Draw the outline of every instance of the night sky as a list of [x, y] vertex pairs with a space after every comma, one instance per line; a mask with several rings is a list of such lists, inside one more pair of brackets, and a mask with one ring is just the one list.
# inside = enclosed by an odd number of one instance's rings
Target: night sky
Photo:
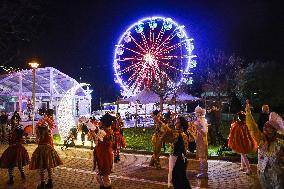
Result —
[[196, 55], [200, 49], [220, 49], [229, 54], [234, 53], [243, 57], [248, 60], [263, 59], [282, 61], [284, 56], [282, 51], [284, 44], [284, 9], [279, 1], [243, 0], [234, 1], [222, 0], [216, 1], [212, 0], [204, 1], [178, 0], [165, 1], [159, 0], [105, 0], [101, 1], [95, 0], [54, 0], [54, 2], [50, 1], [45, 13], [48, 18], [42, 29], [43, 31], [40, 36], [26, 47], [22, 56], [24, 60], [33, 57], [37, 57], [43, 67], [51, 66], [56, 68], [79, 81], [80, 76], [82, 82], [90, 83], [93, 89], [94, 103], [97, 103], [100, 96], [103, 102], [116, 99], [119, 94], [119, 87], [113, 82], [113, 74], [112, 63], [114, 48], [117, 43], [120, 36], [133, 22], [145, 17], [159, 15], [159, 16], [170, 17], [182, 25], [185, 25], [189, 35], [195, 39]]

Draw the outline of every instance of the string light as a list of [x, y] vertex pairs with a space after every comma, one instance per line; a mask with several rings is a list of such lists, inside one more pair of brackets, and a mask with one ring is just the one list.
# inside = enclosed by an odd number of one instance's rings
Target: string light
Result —
[[73, 100], [75, 96], [77, 90], [82, 87], [85, 86], [90, 85], [85, 83], [80, 83], [76, 85], [75, 85], [70, 89], [68, 90], [59, 103], [57, 120], [58, 124], [58, 128], [61, 138], [66, 138], [68, 135], [68, 133], [72, 127], [76, 126], [76, 123], [74, 119], [73, 112]]

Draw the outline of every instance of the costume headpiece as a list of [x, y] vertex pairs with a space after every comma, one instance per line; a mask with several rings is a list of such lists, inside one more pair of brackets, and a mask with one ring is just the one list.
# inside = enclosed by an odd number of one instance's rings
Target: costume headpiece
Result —
[[115, 118], [108, 113], [105, 114], [105, 115], [100, 118], [100, 120], [102, 124], [102, 125], [107, 127], [110, 126], [115, 119]]
[[195, 115], [198, 116], [205, 117], [206, 111], [206, 110], [202, 108], [198, 105], [195, 109]]
[[269, 116], [269, 121], [268, 121], [264, 124], [268, 124], [270, 125], [278, 131], [278, 132], [283, 133], [284, 133], [284, 126], [283, 119], [275, 112], [271, 112]]
[[159, 110], [156, 110], [151, 113], [154, 113], [152, 114], [156, 116], [161, 112]]

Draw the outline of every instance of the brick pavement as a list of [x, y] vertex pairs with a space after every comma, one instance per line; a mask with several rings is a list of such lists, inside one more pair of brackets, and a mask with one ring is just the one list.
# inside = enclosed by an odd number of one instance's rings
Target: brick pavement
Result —
[[[114, 189], [167, 189], [167, 166], [168, 162], [166, 157], [161, 158], [162, 169], [156, 169], [148, 166], [150, 159], [150, 155], [128, 154], [122, 154], [120, 163], [114, 165], [113, 173], [111, 177]], [[94, 177], [94, 172], [92, 172], [92, 151], [88, 149], [76, 148], [78, 149], [72, 148], [62, 151], [59, 147], [55, 147], [63, 161], [64, 165], [54, 169], [54, 189], [71, 189], [75, 188], [80, 189], [95, 189], [99, 187]], [[213, 160], [209, 160], [208, 179], [196, 179], [195, 176], [198, 172], [198, 162], [195, 160], [189, 160], [188, 169], [188, 177], [193, 188], [217, 188], [221, 189], [226, 188], [243, 188], [256, 189], [260, 187], [257, 177], [255, 174], [256, 168], [253, 164], [254, 175], [248, 176], [239, 170], [239, 164], [229, 162]], [[7, 175], [6, 170], [0, 170], [0, 189], [4, 188], [31, 189], [36, 188], [36, 186], [39, 181], [39, 176], [36, 171], [30, 171], [26, 166], [27, 181], [23, 182], [20, 180], [18, 171], [15, 168], [15, 183], [12, 187], [5, 184], [8, 178]], [[36, 145], [25, 145], [30, 155], [36, 147]], [[1, 155], [7, 146], [3, 145], [0, 145], [0, 153]]]

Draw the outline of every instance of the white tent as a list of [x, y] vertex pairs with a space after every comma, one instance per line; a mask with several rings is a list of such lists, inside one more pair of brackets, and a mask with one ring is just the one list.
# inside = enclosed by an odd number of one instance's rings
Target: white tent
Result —
[[193, 96], [190, 94], [188, 94], [184, 92], [179, 92], [175, 95], [174, 94], [168, 95], [170, 96], [166, 99], [169, 101], [174, 101], [175, 96], [176, 97], [176, 102], [182, 102], [195, 101], [200, 100], [200, 98]]
[[[35, 89], [36, 105], [35, 109], [38, 110], [43, 106], [56, 110], [60, 100], [66, 93], [70, 89], [79, 83], [74, 79], [56, 69], [52, 67], [46, 67], [44, 68], [37, 68], [35, 78]], [[14, 111], [17, 110], [21, 113], [24, 109], [28, 99], [30, 100], [32, 97], [32, 69], [27, 70], [23, 70], [9, 74], [1, 75], [0, 78], [0, 97], [16, 97], [16, 102], [14, 102]], [[79, 106], [79, 109], [75, 107], [73, 112], [77, 111], [76, 114], [85, 114], [91, 112], [91, 94], [92, 90], [86, 89], [80, 87], [75, 94], [75, 98], [74, 102]], [[3, 109], [6, 105], [1, 104]]]
[[125, 101], [134, 102], [138, 101], [142, 104], [155, 103], [160, 101], [160, 97], [155, 93], [152, 91], [148, 89], [145, 89], [143, 90], [139, 93], [136, 95], [135, 96], [124, 99]]

